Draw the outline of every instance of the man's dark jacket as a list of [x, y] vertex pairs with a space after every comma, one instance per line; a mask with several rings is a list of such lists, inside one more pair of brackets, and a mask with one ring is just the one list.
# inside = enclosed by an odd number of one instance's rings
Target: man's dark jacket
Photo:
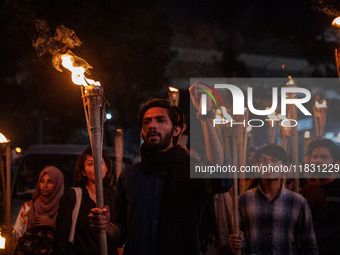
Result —
[[132, 255], [178, 255], [182, 254], [189, 255], [199, 254], [198, 227], [201, 205], [209, 195], [228, 191], [232, 185], [232, 181], [228, 179], [216, 179], [212, 180], [200, 179], [190, 179], [190, 158], [186, 151], [180, 146], [175, 146], [165, 152], [151, 152], [142, 145], [141, 152], [141, 162], [129, 167], [121, 173], [117, 187], [117, 212], [119, 216], [116, 222], [121, 231], [124, 244], [125, 242], [124, 254]]

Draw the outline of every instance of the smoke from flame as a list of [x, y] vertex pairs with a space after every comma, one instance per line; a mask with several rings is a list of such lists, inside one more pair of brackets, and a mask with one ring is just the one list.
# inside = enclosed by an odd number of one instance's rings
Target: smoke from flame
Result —
[[76, 84], [85, 86], [91, 84], [99, 85], [100, 83], [80, 76], [85, 73], [89, 75], [92, 73], [88, 70], [92, 68], [85, 60], [75, 55], [71, 50], [72, 48], [80, 47], [82, 43], [77, 36], [74, 31], [62, 25], [57, 26], [55, 32], [53, 36], [51, 35], [50, 28], [45, 20], [40, 19], [36, 21], [36, 29], [38, 33], [38, 37], [32, 44], [36, 51], [38, 56], [40, 57], [47, 53], [52, 54], [52, 64], [57, 71], [63, 72], [60, 65], [63, 65], [63, 61], [62, 57], [69, 56], [72, 61], [72, 68], [67, 68], [73, 72], [73, 70], [83, 70], [81, 75], [80, 73], [72, 74], [72, 79]]

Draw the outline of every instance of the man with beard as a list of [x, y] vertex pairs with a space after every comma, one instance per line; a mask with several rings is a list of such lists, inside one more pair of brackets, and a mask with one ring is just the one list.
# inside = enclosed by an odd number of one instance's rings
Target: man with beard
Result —
[[[238, 237], [236, 234], [231, 234], [229, 238], [229, 244], [232, 249], [241, 249], [245, 251], [245, 254], [275, 254], [279, 255], [294, 254], [300, 254], [299, 249], [303, 250], [303, 254], [318, 254], [318, 250], [315, 237], [310, 210], [307, 201], [301, 196], [283, 187], [281, 181], [281, 173], [273, 173], [261, 179], [259, 185], [255, 188], [248, 191], [239, 197], [239, 222], [241, 233]], [[285, 151], [281, 146], [274, 144], [265, 145], [258, 149], [255, 155], [255, 159], [259, 166], [264, 166], [279, 167], [287, 162], [287, 155]]]
[[307, 184], [304, 186], [302, 191], [304, 196], [307, 200], [309, 202], [313, 218], [314, 226], [320, 252], [321, 255], [325, 254], [329, 255], [336, 254], [340, 254], [340, 179], [335, 179], [339, 176], [339, 172], [335, 168], [339, 169], [340, 155], [340, 149], [335, 143], [327, 139], [323, 139], [321, 140], [315, 140], [309, 145], [307, 153], [309, 157], [310, 168], [323, 169], [322, 173], [318, 173], [320, 178], [316, 178], [313, 183]]
[[[232, 180], [226, 179], [190, 179], [190, 158], [185, 149], [176, 144], [181, 131], [179, 111], [171, 106], [168, 100], [160, 99], [152, 99], [144, 104], [140, 110], [138, 118], [141, 129], [141, 135], [144, 141], [140, 150], [141, 162], [127, 168], [119, 177], [117, 188], [117, 208], [118, 220], [108, 225], [93, 222], [104, 227], [118, 226], [124, 248], [124, 254], [143, 255], [178, 255], [199, 254], [198, 229], [201, 207], [205, 199], [210, 195], [228, 191], [232, 184]], [[212, 124], [212, 119], [203, 120], [203, 133], [209, 141], [206, 149], [211, 151], [207, 158], [216, 163], [221, 164], [225, 163], [222, 149]], [[100, 209], [95, 209], [91, 212], [99, 219]], [[212, 153], [211, 150], [214, 146], [219, 147], [219, 153]], [[108, 212], [104, 207], [103, 212]]]

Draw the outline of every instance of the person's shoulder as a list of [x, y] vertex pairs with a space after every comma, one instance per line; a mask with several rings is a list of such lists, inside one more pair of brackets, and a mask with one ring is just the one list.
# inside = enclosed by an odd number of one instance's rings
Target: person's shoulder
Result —
[[255, 188], [248, 190], [239, 196], [239, 200], [245, 200], [256, 196], [257, 188], [256, 186]]
[[27, 201], [23, 204], [21, 208], [22, 210], [27, 212], [33, 205], [33, 201], [32, 200], [28, 200], [30, 201]]
[[80, 188], [81, 190], [81, 187], [73, 187], [69, 188], [69, 189], [65, 191], [60, 200], [63, 201], [75, 201], [76, 197], [76, 193], [75, 188]]
[[141, 171], [142, 169], [141, 162], [137, 162], [139, 163], [136, 163], [132, 165], [127, 166], [120, 174], [119, 178], [127, 178], [132, 175], [133, 175], [137, 172]]
[[296, 201], [303, 204], [308, 204], [307, 201], [302, 195], [290, 190], [283, 187], [282, 190], [282, 195], [286, 196], [288, 198], [294, 199]]

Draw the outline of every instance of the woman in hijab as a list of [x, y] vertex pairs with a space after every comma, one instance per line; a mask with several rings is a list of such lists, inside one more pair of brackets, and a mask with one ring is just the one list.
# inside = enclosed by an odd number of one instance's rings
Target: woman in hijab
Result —
[[[53, 237], [56, 225], [56, 220], [59, 204], [59, 200], [63, 194], [64, 188], [64, 178], [62, 172], [57, 168], [53, 166], [46, 167], [40, 172], [38, 181], [32, 200], [25, 202], [20, 211], [15, 224], [13, 227], [15, 231], [18, 242], [17, 250], [23, 250], [25, 246], [25, 241], [28, 244], [34, 240], [25, 240], [28, 238], [24, 234], [29, 231], [31, 236], [34, 236], [34, 233], [40, 231], [46, 233], [50, 236], [52, 235], [51, 242], [52, 240], [52, 248], [54, 239]], [[33, 249], [40, 249], [31, 244], [29, 246]], [[35, 240], [39, 243], [42, 240]]]

